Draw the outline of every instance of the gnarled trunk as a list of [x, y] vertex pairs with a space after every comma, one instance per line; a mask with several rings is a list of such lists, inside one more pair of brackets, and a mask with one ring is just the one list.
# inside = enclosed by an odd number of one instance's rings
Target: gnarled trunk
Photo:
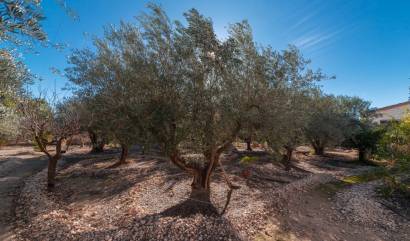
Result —
[[210, 202], [210, 188], [211, 176], [216, 167], [219, 160], [220, 152], [219, 153], [215, 151], [209, 150], [204, 155], [207, 160], [207, 164], [205, 168], [199, 169], [195, 169], [193, 176], [193, 181], [191, 185], [191, 193], [190, 198], [197, 200], [204, 202]]
[[191, 191], [190, 198], [191, 198], [198, 201], [206, 202], [210, 202], [210, 180], [209, 176], [207, 179], [207, 169], [203, 169], [205, 170], [197, 170], [194, 174], [193, 180], [191, 186]]

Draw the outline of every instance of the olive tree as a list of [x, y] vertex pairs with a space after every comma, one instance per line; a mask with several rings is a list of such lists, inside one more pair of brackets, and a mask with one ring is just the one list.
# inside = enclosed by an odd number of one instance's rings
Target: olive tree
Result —
[[144, 104], [146, 92], [144, 88], [145, 82], [150, 78], [149, 74], [150, 68], [147, 62], [143, 39], [137, 27], [131, 24], [121, 23], [118, 28], [111, 26], [105, 29], [104, 37], [95, 39], [94, 44], [96, 48], [96, 53], [86, 50], [75, 51], [70, 58], [71, 67], [66, 70], [68, 79], [77, 86], [77, 93], [85, 101], [88, 117], [86, 111], [83, 120], [88, 124], [91, 140], [96, 139], [96, 135], [107, 137], [121, 146], [121, 156], [118, 165], [125, 163], [128, 152], [129, 146], [135, 144], [146, 145], [146, 141], [150, 138], [144, 116], [146, 116]]
[[[152, 13], [140, 16], [136, 25], [122, 23], [119, 28], [109, 30], [103, 39], [95, 41], [96, 53], [85, 51], [77, 51], [71, 59], [72, 66], [67, 72], [70, 80], [77, 85], [82, 93], [86, 93], [98, 99], [96, 110], [104, 112], [104, 121], [115, 138], [128, 144], [138, 142], [134, 139], [142, 136], [145, 140], [148, 133], [160, 146], [173, 163], [193, 176], [192, 195], [208, 199], [211, 175], [219, 163], [219, 158], [222, 153], [232, 142], [240, 131], [244, 108], [241, 99], [245, 90], [241, 79], [234, 77], [239, 68], [239, 60], [235, 58], [235, 44], [232, 37], [225, 41], [218, 40], [214, 32], [211, 21], [193, 10], [186, 13], [187, 27], [178, 22], [172, 23], [161, 9], [151, 4]], [[187, 153], [201, 153], [202, 158], [196, 161], [189, 158]]]
[[[220, 160], [221, 156], [232, 144], [237, 137], [260, 132], [264, 132], [272, 134], [269, 140], [274, 140], [277, 134], [289, 133], [277, 130], [287, 129], [292, 130], [292, 137], [297, 137], [300, 130], [299, 122], [288, 126], [280, 122], [288, 122], [294, 113], [289, 110], [299, 113], [303, 107], [300, 103], [311, 87], [311, 83], [322, 78], [322, 73], [304, 69], [306, 63], [294, 47], [282, 53], [273, 51], [270, 47], [260, 47], [254, 42], [251, 28], [246, 21], [230, 25], [227, 39], [222, 40], [216, 37], [211, 19], [205, 17], [193, 8], [185, 13], [186, 24], [177, 21], [172, 22], [161, 8], [155, 5], [149, 5], [150, 12], [137, 17], [137, 23], [122, 23], [117, 27], [108, 28], [103, 38], [94, 41], [95, 51], [87, 50], [75, 51], [70, 59], [71, 67], [67, 69], [67, 76], [77, 88], [77, 94], [93, 99], [92, 113], [98, 113], [99, 118], [106, 127], [106, 132], [111, 134], [121, 145], [137, 144], [144, 141], [159, 144], [172, 163], [193, 177], [191, 197], [209, 201], [211, 177], [218, 166], [223, 169]], [[231, 189], [236, 188], [225, 175], [225, 179]], [[273, 118], [277, 115], [287, 116], [285, 118]], [[292, 141], [282, 141], [282, 146]], [[267, 120], [272, 122], [267, 125]], [[289, 107], [283, 108], [289, 103]]]
[[[234, 77], [241, 61], [235, 58], [235, 44], [232, 38], [222, 41], [217, 38], [214, 32], [211, 20], [203, 16], [193, 9], [185, 13], [187, 27], [177, 22], [175, 29], [161, 9], [153, 6], [153, 14], [141, 17], [140, 21], [143, 28], [143, 35], [146, 40], [150, 61], [153, 65], [154, 69], [149, 88], [150, 89], [148, 106], [150, 129], [173, 163], [193, 176], [192, 189], [192, 198], [209, 200], [211, 176], [220, 162], [219, 158], [234, 140], [240, 131], [244, 111], [246, 108], [241, 100], [244, 91], [242, 79]], [[192, 152], [201, 153], [199, 160], [190, 158], [184, 154]]]
[[109, 141], [108, 137], [104, 131], [106, 128], [103, 123], [99, 112], [94, 111], [94, 105], [95, 100], [94, 98], [90, 98], [83, 96], [76, 96], [72, 98], [74, 99], [73, 105], [75, 105], [79, 118], [80, 128], [80, 132], [87, 132], [88, 134], [91, 146], [91, 150], [90, 153], [100, 153], [104, 151], [105, 144]]
[[[61, 48], [62, 44], [52, 44], [47, 37], [47, 35], [42, 26], [42, 22], [45, 18], [42, 7], [42, 0], [2, 0], [0, 3], [0, 42], [6, 45], [2, 47], [8, 48], [19, 47], [33, 48], [36, 43], [40, 43], [44, 46], [52, 46], [57, 48]], [[66, 0], [54, 0], [66, 13], [69, 16], [74, 20], [78, 18], [78, 17], [74, 10], [67, 6]]]
[[7, 41], [13, 43], [20, 44], [24, 42], [25, 38], [30, 38], [42, 41], [46, 40], [46, 35], [42, 29], [41, 22], [44, 18], [41, 9], [41, 1], [35, 0], [27, 0], [23, 1], [13, 0], [6, 0], [0, 2], [0, 27], [1, 29], [0, 34], [0, 41]]
[[[63, 142], [79, 131], [79, 123], [77, 114], [75, 108], [68, 104], [61, 103], [51, 107], [46, 100], [40, 98], [22, 100], [19, 105], [19, 110], [21, 117], [21, 121], [20, 125], [26, 137], [32, 140], [33, 139], [41, 151], [48, 157], [48, 161], [47, 184], [49, 188], [54, 187], [55, 183], [56, 169], [58, 160], [60, 160], [64, 151], [62, 150]], [[49, 145], [55, 145], [55, 148], [49, 149]]]
[[282, 155], [288, 170], [291, 166], [290, 163], [294, 149], [298, 146], [307, 142], [304, 134], [309, 118], [309, 100], [317, 89], [316, 83], [327, 78], [320, 70], [314, 71], [308, 67], [310, 61], [305, 59], [295, 47], [291, 47], [281, 53], [275, 53], [273, 59], [274, 63], [271, 71], [272, 79], [276, 80], [276, 87], [272, 92], [268, 106], [269, 110], [264, 111], [266, 114], [262, 137], [276, 154]]
[[[175, 34], [171, 35], [173, 28], [162, 11], [155, 9], [155, 15], [143, 17], [144, 34], [147, 38], [148, 46], [157, 70], [153, 73], [161, 73], [152, 83], [154, 92], [148, 96], [154, 99], [149, 104], [154, 105], [149, 123], [153, 124], [153, 133], [164, 146], [172, 162], [193, 175], [192, 196], [209, 198], [209, 187], [213, 171], [220, 162], [220, 156], [242, 132], [250, 134], [257, 131], [267, 133], [268, 126], [275, 125], [286, 128], [285, 124], [296, 118], [290, 112], [287, 119], [271, 119], [280, 123], [265, 123], [270, 121], [267, 117], [287, 114], [288, 109], [280, 109], [285, 104], [292, 103], [293, 109], [303, 113], [304, 96], [309, 94], [314, 82], [326, 77], [319, 71], [315, 72], [305, 68], [307, 63], [295, 48], [279, 53], [267, 48], [259, 48], [253, 39], [251, 28], [247, 22], [241, 22], [230, 26], [228, 38], [224, 41], [218, 40], [213, 31], [211, 21], [199, 14], [195, 9], [185, 14], [187, 26], [177, 23]], [[288, 126], [289, 132], [278, 133], [286, 135], [292, 130], [292, 138], [296, 139], [302, 134], [304, 118], [302, 114], [296, 124]], [[192, 161], [184, 153], [189, 151], [202, 153], [203, 161]], [[292, 148], [297, 145], [297, 140], [287, 140], [283, 145], [292, 143]], [[279, 136], [271, 135], [269, 141]]]
[[376, 114], [374, 110], [370, 107], [371, 103], [358, 97], [339, 96], [338, 98], [341, 104], [341, 107], [349, 120], [349, 124], [346, 126], [345, 131], [346, 138], [343, 143], [344, 146], [352, 148], [357, 148], [359, 161], [367, 162], [370, 156], [376, 152], [380, 140], [385, 132], [384, 128], [379, 127], [373, 120]]
[[310, 98], [309, 116], [307, 126], [305, 129], [305, 133], [306, 137], [312, 146], [316, 155], [323, 155], [325, 147], [340, 145], [346, 137], [346, 130], [349, 126], [350, 120], [349, 116], [345, 111], [339, 99], [332, 95], [326, 95], [320, 92], [318, 92]]
[[16, 106], [19, 100], [27, 94], [24, 87], [32, 82], [33, 76], [28, 71], [24, 64], [13, 57], [8, 51], [2, 50], [0, 53], [0, 142], [6, 142], [19, 136], [18, 121], [19, 118], [16, 112]]

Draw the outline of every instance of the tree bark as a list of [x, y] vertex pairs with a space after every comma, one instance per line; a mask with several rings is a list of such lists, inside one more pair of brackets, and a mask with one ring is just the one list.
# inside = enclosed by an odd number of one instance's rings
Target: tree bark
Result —
[[56, 152], [54, 156], [52, 156], [48, 154], [49, 159], [48, 164], [47, 181], [47, 185], [49, 189], [52, 189], [55, 185], [55, 180], [57, 164], [58, 161], [61, 157], [62, 149], [61, 149], [64, 138], [61, 138], [57, 140], [56, 147]]
[[318, 155], [324, 155], [324, 147], [318, 147], [317, 149], [316, 147], [315, 154]]
[[128, 151], [128, 146], [126, 145], [121, 145], [121, 154], [119, 162], [119, 164], [125, 164], [126, 162], [126, 158], [127, 160], [129, 149]]
[[126, 164], [126, 160], [128, 155], [129, 149], [128, 151], [128, 146], [123, 144], [121, 146], [121, 153], [120, 158], [117, 162], [107, 168], [115, 168], [124, 164]]
[[365, 149], [361, 148], [359, 148], [358, 151], [358, 157], [359, 161], [363, 162], [367, 162], [367, 153]]
[[197, 170], [194, 174], [193, 181], [191, 185], [191, 191], [190, 198], [200, 201], [205, 202], [210, 202], [210, 180], [209, 176], [207, 179], [207, 170], [206, 168], [202, 170]]
[[100, 153], [104, 151], [104, 147], [105, 145], [104, 140], [99, 141], [96, 133], [92, 131], [88, 131], [92, 147], [91, 152], [92, 153]]
[[57, 163], [58, 159], [54, 157], [53, 156], [50, 160], [49, 158], [48, 165], [47, 180], [47, 184], [48, 188], [53, 188], [55, 185], [55, 181], [56, 171]]
[[321, 143], [314, 141], [316, 142], [312, 142], [312, 147], [313, 145], [315, 155], [323, 155], [324, 153], [324, 146], [320, 144]]
[[285, 147], [286, 151], [285, 160], [286, 171], [289, 171], [291, 168], [291, 161], [293, 152], [293, 148], [289, 147]]
[[247, 144], [247, 149], [245, 150], [249, 151], [253, 151], [251, 145], [251, 139], [252, 141], [251, 137], [247, 137], [246, 139], [245, 137], [246, 146]]

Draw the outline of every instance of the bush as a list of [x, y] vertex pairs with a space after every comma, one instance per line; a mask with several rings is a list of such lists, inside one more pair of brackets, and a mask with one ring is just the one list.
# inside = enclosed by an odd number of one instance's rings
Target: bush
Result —
[[410, 155], [410, 115], [406, 115], [401, 121], [391, 121], [386, 127], [386, 132], [382, 136], [377, 146], [377, 153], [380, 158], [388, 158], [396, 160], [407, 159], [406, 157]]
[[405, 183], [401, 181], [397, 177], [392, 175], [389, 175], [384, 178], [384, 184], [380, 189], [379, 187], [379, 192], [382, 196], [386, 197], [390, 197], [394, 194], [397, 194], [406, 198], [410, 198], [410, 185]]

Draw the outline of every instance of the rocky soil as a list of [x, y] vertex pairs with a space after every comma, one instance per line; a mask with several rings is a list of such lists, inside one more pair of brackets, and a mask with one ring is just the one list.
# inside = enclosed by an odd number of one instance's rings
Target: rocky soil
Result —
[[262, 153], [257, 153], [258, 161], [246, 166], [239, 163], [240, 157], [249, 153], [237, 153], [225, 157], [223, 164], [231, 180], [242, 188], [233, 192], [231, 201], [225, 213], [220, 215], [225, 205], [228, 189], [219, 169], [213, 177], [211, 203], [201, 202], [189, 198], [191, 180], [189, 176], [177, 169], [162, 157], [151, 156], [131, 155], [128, 165], [117, 168], [109, 168], [117, 158], [116, 153], [95, 156], [83, 155], [75, 155], [66, 160], [67, 165], [60, 167], [57, 184], [54, 192], [48, 192], [44, 186], [46, 174], [45, 170], [27, 179], [18, 201], [17, 216], [17, 240], [24, 240], [359, 240], [410, 240], [409, 221], [379, 203], [380, 198], [374, 192], [377, 182], [354, 185], [339, 185], [341, 178], [370, 170], [374, 167], [360, 165], [353, 161], [354, 153], [338, 151], [323, 158], [296, 153], [294, 167], [287, 173], [281, 164], [272, 161], [270, 157]]
[[337, 207], [343, 215], [341, 217], [346, 221], [363, 228], [363, 230], [369, 231], [379, 236], [380, 240], [410, 240], [410, 223], [408, 219], [400, 214], [395, 212], [383, 205], [386, 201], [376, 193], [376, 188], [381, 184], [377, 181], [355, 185], [336, 194], [335, 198]]
[[[25, 240], [245, 240], [257, 234], [263, 227], [269, 211], [266, 207], [271, 196], [266, 194], [283, 186], [288, 183], [306, 176], [305, 172], [297, 171], [285, 172], [283, 168], [263, 160], [250, 166], [252, 175], [248, 178], [240, 177], [243, 167], [235, 160], [225, 164], [231, 180], [242, 187], [233, 193], [231, 201], [226, 213], [222, 217], [220, 214], [225, 204], [228, 189], [218, 171], [213, 178], [211, 203], [203, 203], [189, 198], [191, 177], [181, 172], [167, 161], [159, 157], [143, 156], [134, 156], [128, 165], [114, 169], [107, 168], [115, 161], [113, 157], [85, 159], [59, 172], [58, 184], [53, 193], [48, 193], [44, 186], [46, 171], [41, 172], [27, 181], [20, 198], [17, 213], [20, 227], [19, 238]], [[265, 180], [275, 176], [277, 181]]]

